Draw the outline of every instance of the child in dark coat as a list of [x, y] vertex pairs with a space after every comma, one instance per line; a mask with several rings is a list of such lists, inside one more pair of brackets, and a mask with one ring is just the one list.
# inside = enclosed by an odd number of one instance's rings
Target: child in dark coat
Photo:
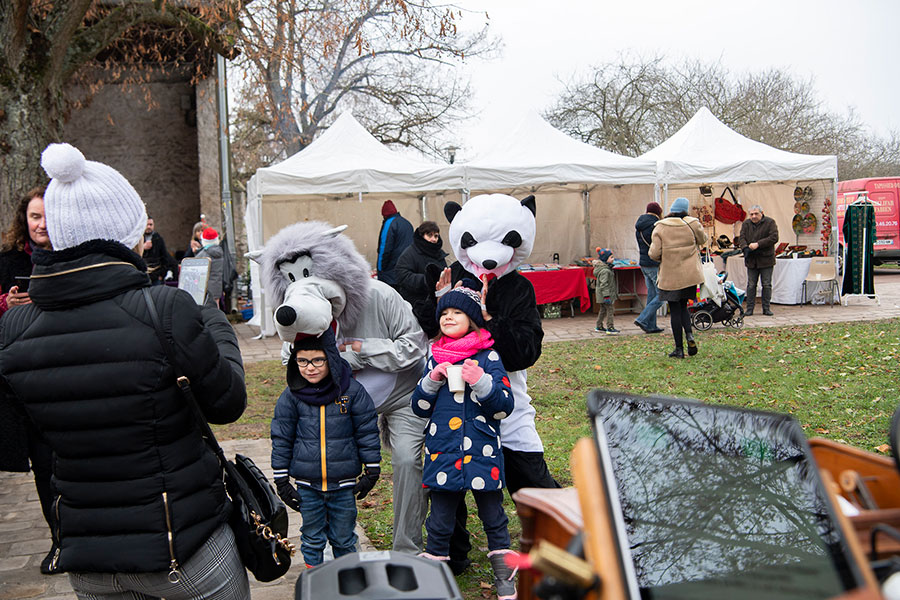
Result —
[[[271, 427], [272, 463], [277, 491], [287, 505], [302, 514], [301, 551], [308, 567], [322, 563], [326, 541], [331, 543], [335, 558], [356, 551], [357, 537], [354, 531], [357, 514], [355, 499], [363, 499], [374, 486], [380, 474], [380, 443], [374, 404], [366, 390], [352, 378], [349, 364], [340, 357], [332, 331], [328, 329], [321, 336], [301, 338], [294, 343], [287, 369], [288, 386], [278, 399]], [[296, 480], [297, 486], [292, 485], [289, 476]]]
[[595, 281], [595, 302], [599, 308], [595, 331], [614, 335], [620, 333], [614, 326], [614, 304], [618, 296], [617, 282], [615, 273], [612, 268], [614, 258], [611, 250], [604, 248], [598, 248], [598, 259], [593, 261]]
[[425, 524], [428, 535], [424, 556], [434, 560], [449, 561], [450, 537], [453, 532], [457, 507], [464, 499], [467, 490], [472, 490], [485, 531], [499, 599], [515, 598], [514, 571], [505, 564], [505, 555], [511, 552], [507, 518], [502, 505], [504, 481], [503, 454], [501, 450], [499, 421], [512, 413], [514, 402], [506, 372], [497, 352], [492, 349], [493, 341], [485, 326], [479, 293], [467, 287], [459, 287], [444, 294], [438, 302], [437, 315], [442, 335], [431, 345], [431, 355], [424, 374], [412, 396], [412, 410], [419, 416], [431, 419], [426, 432], [423, 484], [431, 490], [431, 510]]

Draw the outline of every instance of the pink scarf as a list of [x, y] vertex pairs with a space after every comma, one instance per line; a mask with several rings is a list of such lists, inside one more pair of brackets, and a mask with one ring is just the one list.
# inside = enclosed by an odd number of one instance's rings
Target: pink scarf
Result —
[[431, 345], [432, 355], [439, 364], [444, 362], [457, 363], [475, 354], [479, 351], [493, 346], [493, 340], [489, 331], [483, 329], [478, 331], [474, 331], [461, 338], [455, 339], [443, 335]]

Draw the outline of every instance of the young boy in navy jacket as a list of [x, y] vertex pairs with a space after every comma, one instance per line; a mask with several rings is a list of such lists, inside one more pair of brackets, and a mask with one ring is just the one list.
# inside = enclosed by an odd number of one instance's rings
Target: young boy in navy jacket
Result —
[[[349, 364], [340, 357], [332, 331], [328, 329], [321, 336], [298, 339], [292, 347], [293, 359], [287, 365], [287, 387], [277, 401], [271, 427], [273, 471], [279, 496], [293, 509], [301, 512], [301, 551], [308, 567], [322, 564], [326, 541], [330, 543], [336, 558], [355, 551], [358, 539], [354, 531], [357, 514], [356, 499], [363, 499], [374, 486], [380, 474], [380, 441], [374, 404], [366, 390], [352, 378]], [[290, 481], [290, 476], [296, 480], [296, 488]]]

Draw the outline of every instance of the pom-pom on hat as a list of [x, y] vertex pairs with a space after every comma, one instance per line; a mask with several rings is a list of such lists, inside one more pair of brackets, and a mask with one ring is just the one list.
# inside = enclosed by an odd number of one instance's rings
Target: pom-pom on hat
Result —
[[689, 209], [689, 202], [687, 198], [683, 197], [678, 197], [672, 204], [670, 208], [670, 213], [687, 213]]
[[464, 279], [461, 287], [454, 288], [447, 292], [439, 299], [436, 312], [436, 319], [440, 322], [440, 316], [443, 311], [448, 308], [457, 308], [463, 312], [480, 328], [484, 328], [486, 324], [483, 316], [481, 304], [481, 294], [470, 286], [477, 285], [469, 279]]
[[201, 237], [203, 245], [208, 245], [215, 244], [219, 242], [219, 237], [217, 232], [213, 227], [208, 227], [202, 231]]
[[603, 262], [607, 262], [607, 261], [613, 254], [611, 250], [607, 248], [597, 248], [598, 259]]
[[381, 208], [381, 213], [384, 219], [385, 218], [398, 213], [398, 211], [395, 206], [392, 200], [386, 200], [383, 204]]
[[46, 225], [53, 249], [59, 251], [95, 239], [113, 240], [121, 243], [131, 250], [141, 241], [147, 222], [147, 215], [144, 203], [129, 182], [113, 168], [101, 163], [87, 160], [78, 149], [68, 144], [51, 144], [42, 152], [41, 165], [51, 180], [44, 195]]
[[649, 202], [646, 207], [646, 213], [651, 213], [661, 217], [662, 214], [662, 209], [660, 205], [656, 202]]

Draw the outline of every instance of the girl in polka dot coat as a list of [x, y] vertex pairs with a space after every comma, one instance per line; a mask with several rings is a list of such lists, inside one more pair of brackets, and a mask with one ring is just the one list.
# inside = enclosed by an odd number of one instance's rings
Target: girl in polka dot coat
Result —
[[425, 372], [412, 396], [411, 407], [418, 416], [430, 419], [426, 432], [423, 484], [431, 491], [431, 511], [426, 521], [427, 539], [424, 556], [441, 561], [449, 560], [449, 546], [458, 503], [463, 501], [467, 490], [472, 490], [487, 537], [499, 598], [515, 598], [513, 572], [505, 566], [502, 555], [509, 552], [508, 520], [502, 506], [504, 475], [499, 422], [512, 412], [514, 404], [507, 373], [493, 344], [490, 333], [485, 329], [480, 293], [466, 287], [459, 287], [448, 292], [440, 298], [437, 309], [441, 335], [432, 345]]

